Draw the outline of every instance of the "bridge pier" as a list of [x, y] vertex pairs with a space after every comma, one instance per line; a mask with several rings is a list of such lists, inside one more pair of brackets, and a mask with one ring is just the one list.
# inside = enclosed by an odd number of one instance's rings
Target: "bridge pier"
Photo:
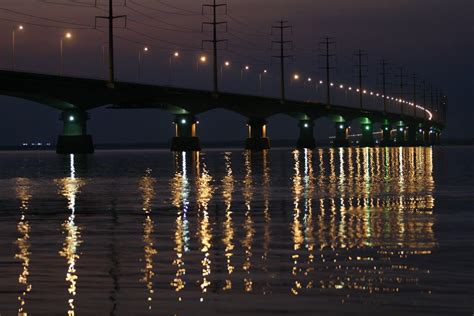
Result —
[[336, 133], [335, 138], [333, 145], [336, 147], [349, 147], [348, 132], [348, 124], [345, 122], [339, 122], [335, 124]]
[[418, 138], [418, 132], [419, 128], [417, 124], [410, 124], [408, 127], [408, 137], [407, 146], [409, 146], [414, 147], [419, 145]]
[[316, 143], [314, 137], [314, 122], [311, 120], [301, 120], [299, 123], [300, 130], [300, 134], [299, 138], [297, 142], [297, 148], [300, 149], [312, 149], [316, 148]]
[[89, 118], [88, 112], [81, 110], [69, 110], [63, 112], [60, 119], [63, 121], [63, 133], [58, 138], [56, 150], [58, 154], [90, 154], [94, 152], [94, 147], [92, 137], [91, 135], [87, 135], [87, 128], [86, 123]]
[[423, 130], [423, 136], [422, 134], [423, 141], [423, 145], [425, 146], [429, 146], [431, 145], [430, 140], [430, 133], [431, 129], [428, 127], [424, 127]]
[[406, 143], [406, 129], [404, 124], [402, 124], [396, 126], [396, 133], [393, 146], [404, 146]]
[[363, 123], [362, 125], [361, 123], [362, 133], [362, 138], [360, 144], [361, 147], [373, 147], [375, 144], [373, 134], [373, 124], [371, 123]]
[[261, 118], [251, 118], [247, 124], [248, 128], [248, 137], [245, 145], [245, 149], [250, 150], [260, 151], [261, 150], [270, 149], [270, 142], [267, 136], [267, 123], [265, 119]]
[[171, 147], [171, 151], [180, 152], [186, 151], [188, 152], [197, 151], [201, 150], [200, 140], [197, 136], [196, 128], [198, 123], [194, 115], [188, 114], [184, 114], [182, 115], [176, 115], [174, 122], [176, 132], [175, 137], [172, 138]]
[[391, 126], [389, 122], [388, 121], [384, 121], [382, 124], [381, 129], [382, 127], [382, 140], [380, 145], [383, 147], [387, 147], [392, 146], [393, 143], [391, 137]]
[[440, 136], [440, 131], [436, 128], [432, 128], [432, 145], [440, 145], [441, 141]]

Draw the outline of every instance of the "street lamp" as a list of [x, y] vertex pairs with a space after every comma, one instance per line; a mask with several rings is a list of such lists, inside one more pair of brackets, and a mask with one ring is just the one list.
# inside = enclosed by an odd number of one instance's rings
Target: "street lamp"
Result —
[[145, 53], [147, 53], [149, 50], [149, 48], [145, 46], [142, 50], [141, 48], [138, 53], [138, 78], [139, 82], [141, 80], [142, 56], [142, 52]]
[[245, 65], [243, 69], [241, 69], [241, 81], [243, 80], [244, 72], [248, 72], [250, 70], [250, 66], [249, 65]]
[[221, 75], [221, 80], [223, 80], [223, 71], [224, 67], [227, 68], [229, 68], [231, 65], [230, 61], [226, 61], [221, 65], [220, 69]]
[[15, 40], [16, 32], [18, 31], [22, 31], [24, 30], [24, 26], [23, 25], [19, 25], [15, 28], [13, 28], [12, 33], [12, 68], [14, 71], [16, 62], [15, 57]]
[[72, 33], [68, 32], [61, 37], [60, 42], [60, 76], [64, 75], [63, 74], [63, 40], [65, 39], [70, 40], [68, 39], [72, 39]]
[[205, 64], [207, 61], [207, 56], [205, 55], [201, 55], [196, 63], [196, 68], [198, 72], [199, 70], [199, 64], [202, 63], [200, 64]]
[[178, 59], [180, 57], [180, 53], [177, 51], [173, 52], [174, 53], [170, 55], [169, 60], [169, 80], [170, 84], [172, 84], [173, 78], [173, 59]]
[[263, 81], [264, 75], [265, 75], [269, 72], [267, 71], [269, 70], [265, 69], [259, 74], [259, 90], [260, 94], [263, 94]]

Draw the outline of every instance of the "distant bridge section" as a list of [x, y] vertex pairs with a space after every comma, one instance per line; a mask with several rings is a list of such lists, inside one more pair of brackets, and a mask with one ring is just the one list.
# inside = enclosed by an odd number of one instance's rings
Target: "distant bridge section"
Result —
[[58, 153], [92, 153], [94, 149], [92, 136], [87, 134], [86, 122], [90, 118], [89, 111], [93, 109], [106, 106], [112, 109], [130, 109], [157, 108], [175, 114], [176, 133], [172, 140], [171, 149], [175, 151], [196, 151], [201, 149], [197, 131], [197, 115], [214, 109], [221, 108], [236, 112], [248, 118], [248, 136], [245, 148], [253, 150], [270, 149], [270, 142], [267, 136], [267, 118], [277, 114], [285, 114], [296, 119], [300, 129], [300, 136], [296, 143], [297, 148], [315, 148], [314, 121], [321, 117], [329, 117], [334, 123], [336, 134], [333, 142], [334, 146], [349, 146], [348, 133], [351, 122], [358, 119], [362, 128], [361, 146], [374, 146], [374, 123], [380, 123], [382, 138], [380, 146], [426, 146], [438, 144], [441, 132], [445, 122], [423, 115], [419, 117], [401, 114], [372, 109], [363, 109], [340, 105], [327, 105], [319, 103], [280, 99], [231, 93], [215, 93], [208, 91], [122, 82], [115, 82], [112, 87], [107, 81], [2, 70], [0, 74], [0, 95], [15, 97], [31, 101], [54, 108], [62, 112], [63, 132], [58, 138], [57, 149]]

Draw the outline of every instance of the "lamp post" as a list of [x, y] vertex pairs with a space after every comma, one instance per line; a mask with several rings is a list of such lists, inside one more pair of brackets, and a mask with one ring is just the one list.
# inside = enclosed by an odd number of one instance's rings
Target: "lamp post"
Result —
[[205, 55], [201, 55], [198, 59], [196, 63], [196, 69], [198, 73], [199, 71], [199, 64], [202, 63], [200, 64], [205, 64], [207, 61], [207, 56]]
[[259, 74], [259, 92], [262, 96], [263, 92], [263, 79], [264, 75], [265, 75], [269, 72], [267, 71], [269, 70], [265, 69]]
[[173, 61], [174, 59], [178, 59], [180, 57], [180, 53], [177, 51], [176, 51], [172, 53], [169, 58], [169, 83], [172, 84], [173, 80]]
[[221, 65], [220, 70], [221, 78], [221, 82], [223, 79], [223, 71], [224, 67], [227, 68], [229, 68], [231, 65], [230, 61], [226, 61], [222, 64]]
[[145, 46], [142, 50], [141, 48], [138, 53], [138, 79], [140, 82], [141, 78], [142, 58], [142, 52], [145, 53], [147, 53], [149, 50], [149, 48]]
[[72, 34], [69, 32], [68, 32], [64, 34], [65, 35], [61, 37], [60, 42], [60, 76], [64, 75], [63, 74], [63, 40], [66, 39], [70, 39], [72, 38]]
[[12, 33], [12, 70], [14, 70], [16, 65], [15, 51], [16, 39], [16, 32], [19, 31], [23, 31], [24, 29], [23, 25], [20, 25], [15, 28], [13, 28]]

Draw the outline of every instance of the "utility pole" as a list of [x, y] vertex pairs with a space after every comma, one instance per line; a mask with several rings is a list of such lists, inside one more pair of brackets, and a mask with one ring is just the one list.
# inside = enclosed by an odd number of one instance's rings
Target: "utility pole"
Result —
[[413, 98], [414, 110], [414, 114], [415, 120], [417, 117], [417, 78], [418, 80], [417, 75], [415, 72], [412, 77], [413, 79]]
[[386, 114], [387, 110], [387, 66], [389, 65], [387, 61], [388, 60], [383, 59], [380, 63], [382, 69], [380, 70], [383, 71], [379, 74], [382, 76], [382, 88], [383, 100], [384, 114]]
[[439, 123], [439, 90], [437, 87], [435, 90], [435, 110], [434, 110], [436, 113], [436, 118], [438, 121]]
[[223, 21], [217, 21], [218, 9], [222, 7], [225, 8], [225, 14], [227, 14], [227, 4], [217, 4], [217, 0], [213, 0], [213, 4], [204, 4], [202, 7], [202, 15], [205, 15], [205, 8], [212, 8], [212, 14], [213, 18], [212, 22], [202, 22], [202, 32], [204, 32], [204, 26], [208, 25], [212, 25], [213, 35], [213, 40], [203, 40], [203, 45], [207, 42], [213, 44], [213, 91], [214, 97], [217, 97], [219, 93], [218, 68], [218, 55], [217, 51], [219, 42], [227, 42], [227, 39], [218, 39], [217, 35], [218, 29], [217, 29], [219, 25], [225, 25], [227, 29], [227, 22]]
[[399, 68], [399, 76], [398, 76], [400, 80], [400, 97], [401, 111], [402, 117], [404, 114], [404, 108], [403, 104], [404, 92], [404, 68], [403, 66]]
[[[424, 80], [422, 81], [423, 89], [423, 107], [426, 109], [426, 81]], [[427, 112], [425, 111], [427, 110], [423, 111], [423, 116], [426, 121], [427, 116], [426, 118]]]
[[286, 99], [285, 86], [285, 59], [292, 58], [292, 55], [285, 55], [285, 52], [289, 43], [292, 49], [292, 45], [293, 41], [285, 40], [285, 30], [292, 30], [292, 26], [288, 25], [288, 21], [280, 20], [282, 21], [277, 22], [277, 25], [272, 26], [272, 36], [273, 34], [273, 30], [279, 30], [279, 40], [275, 41], [272, 41], [272, 45], [275, 44], [279, 44], [280, 54], [277, 56], [273, 56], [271, 57], [280, 59], [281, 87], [281, 103], [284, 103]]
[[356, 67], [358, 68], [359, 91], [359, 102], [360, 108], [362, 111], [363, 107], [363, 80], [365, 77], [363, 74], [363, 69], [369, 67], [365, 64], [363, 64], [363, 57], [368, 55], [365, 51], [359, 49], [354, 55], [357, 59], [357, 63]]
[[109, 87], [113, 89], [115, 82], [115, 78], [114, 55], [114, 20], [120, 18], [125, 18], [125, 24], [127, 16], [126, 15], [114, 16], [113, 13], [113, 0], [109, 0], [109, 16], [96, 16], [95, 23], [95, 28], [97, 28], [97, 19], [108, 19], [108, 30], [109, 28], [108, 37], [109, 47], [108, 51], [109, 55]]
[[433, 87], [430, 83], [430, 109], [433, 113], [432, 114], [434, 117], [434, 98], [433, 91]]
[[330, 77], [330, 71], [335, 68], [330, 66], [331, 58], [335, 56], [335, 55], [330, 53], [330, 51], [331, 45], [335, 45], [337, 43], [330, 38], [331, 37], [326, 37], [320, 42], [320, 46], [324, 47], [324, 53], [320, 54], [320, 57], [324, 57], [326, 66], [322, 68], [326, 71], [326, 80], [327, 104], [327, 108], [330, 108], [331, 104]]

